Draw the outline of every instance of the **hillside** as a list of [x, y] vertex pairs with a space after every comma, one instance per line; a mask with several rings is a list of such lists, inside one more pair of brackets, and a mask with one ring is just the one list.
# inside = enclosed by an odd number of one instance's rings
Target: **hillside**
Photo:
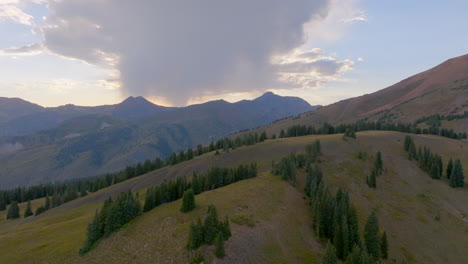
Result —
[[[36, 114], [49, 116], [56, 113], [65, 119], [49, 119], [54, 122], [61, 120], [55, 128], [41, 131], [29, 135], [9, 137], [0, 137], [0, 176], [0, 189], [20, 185], [28, 185], [97, 175], [119, 170], [126, 166], [141, 162], [149, 158], [164, 157], [174, 152], [201, 144], [205, 144], [238, 131], [266, 125], [275, 120], [299, 114], [316, 108], [300, 98], [279, 96], [272, 93], [267, 93], [256, 99], [231, 103], [221, 100], [180, 108], [164, 108], [154, 105], [142, 98], [130, 98], [115, 106], [102, 106], [100, 112], [93, 108], [87, 108], [68, 106], [49, 112]], [[34, 115], [27, 115], [14, 119], [21, 124], [44, 124], [44, 120]], [[32, 119], [37, 121], [26, 121]]]
[[[286, 119], [267, 127], [268, 131], [275, 133], [292, 125], [301, 124], [321, 126], [325, 121], [333, 124], [352, 123], [362, 120], [367, 121], [372, 121], [412, 123], [420, 118], [438, 114], [443, 116], [454, 115], [461, 115], [468, 110], [468, 54], [445, 61], [436, 67], [410, 77], [391, 86], [373, 93], [340, 101], [308, 113], [303, 114], [299, 117]], [[458, 132], [468, 132], [467, 126], [468, 122], [466, 118], [459, 120], [455, 119], [442, 123], [443, 127], [450, 128]]]
[[[298, 189], [268, 173], [272, 160], [277, 160], [292, 152], [300, 152], [309, 144], [320, 138], [322, 146], [321, 164], [327, 184], [334, 189], [341, 187], [350, 193], [350, 198], [357, 207], [361, 231], [372, 208], [377, 210], [381, 228], [387, 232], [390, 247], [389, 255], [399, 263], [467, 263], [468, 255], [465, 249], [467, 244], [468, 188], [454, 189], [449, 187], [446, 179], [433, 180], [412, 161], [408, 160], [403, 148], [404, 133], [377, 131], [357, 132], [357, 139], [342, 140], [342, 135], [309, 136], [271, 140], [216, 155], [212, 153], [126, 181], [50, 210], [40, 216], [17, 220], [0, 220], [0, 262], [17, 263], [183, 263], [188, 260], [188, 253], [185, 248], [190, 222], [205, 214], [207, 206], [212, 203], [218, 207], [221, 216], [228, 214], [231, 218], [239, 214], [251, 215], [256, 223], [253, 227], [238, 225], [231, 221], [232, 236], [226, 244], [226, 258], [215, 263], [319, 263], [324, 251], [323, 244], [317, 241], [310, 226], [310, 209], [301, 192], [303, 174], [299, 172]], [[195, 211], [185, 214], [179, 213], [180, 201], [165, 204], [135, 219], [127, 226], [100, 242], [98, 246], [84, 257], [79, 257], [77, 251], [85, 237], [85, 230], [95, 211], [109, 195], [115, 196], [120, 192], [129, 190], [139, 191], [141, 197], [147, 187], [180, 176], [190, 176], [193, 171], [202, 172], [213, 166], [231, 166], [252, 161], [258, 162], [260, 173], [258, 177], [240, 182], [195, 196], [198, 206]], [[464, 151], [468, 146], [468, 142], [427, 135], [412, 135], [417, 144], [427, 146], [441, 155], [445, 165], [449, 157], [462, 159], [465, 176], [468, 172], [468, 152]], [[365, 183], [376, 151], [381, 151], [385, 173], [377, 178], [378, 189], [370, 189]], [[356, 154], [360, 151], [367, 153], [368, 158], [359, 161]], [[204, 247], [207, 255], [213, 249]], [[33, 208], [42, 202], [33, 202]]]

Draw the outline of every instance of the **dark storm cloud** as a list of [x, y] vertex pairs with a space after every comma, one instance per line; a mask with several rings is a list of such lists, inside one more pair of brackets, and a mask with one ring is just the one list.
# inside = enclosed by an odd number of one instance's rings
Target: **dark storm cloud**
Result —
[[[297, 0], [293, 1], [275, 0], [241, 0], [231, 1], [209, 0], [192, 1], [188, 0], [143, 0], [139, 1], [117, 0], [69, 0], [49, 2], [51, 13], [42, 29], [47, 49], [63, 56], [75, 58], [94, 64], [112, 65], [119, 70], [123, 94], [128, 95], [162, 96], [177, 104], [184, 104], [189, 98], [209, 92], [214, 93], [239, 92], [253, 90], [263, 90], [275, 85], [278, 73], [278, 67], [271, 64], [271, 56], [285, 54], [301, 45], [305, 39], [302, 25], [312, 19], [320, 19], [326, 15], [328, 4], [326, 0]], [[340, 66], [329, 62], [323, 62], [325, 68], [321, 71], [319, 62], [315, 62], [314, 69], [325, 74], [336, 70]], [[303, 64], [301, 70], [308, 66]]]

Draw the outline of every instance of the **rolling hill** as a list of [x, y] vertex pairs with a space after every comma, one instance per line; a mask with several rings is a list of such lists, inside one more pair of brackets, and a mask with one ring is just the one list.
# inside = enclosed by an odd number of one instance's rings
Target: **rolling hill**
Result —
[[441, 126], [460, 132], [468, 132], [468, 121], [466, 113], [468, 109], [468, 55], [465, 55], [450, 59], [433, 68], [405, 79], [391, 86], [373, 93], [340, 101], [313, 111], [303, 114], [298, 117], [281, 120], [265, 128], [271, 133], [276, 133], [292, 125], [311, 125], [320, 126], [325, 122], [333, 124], [353, 123], [359, 121], [377, 121], [395, 123], [413, 123], [419, 119], [437, 114], [441, 116], [465, 116], [461, 118], [455, 118], [443, 121]]
[[86, 107], [66, 106], [34, 114], [24, 115], [13, 120], [9, 124], [16, 122], [26, 125], [30, 123], [47, 123], [43, 118], [55, 124], [54, 128], [37, 132], [33, 134], [18, 136], [0, 137], [0, 187], [5, 188], [20, 185], [28, 185], [98, 175], [118, 170], [149, 158], [164, 157], [175, 151], [194, 147], [198, 144], [205, 144], [238, 131], [263, 126], [277, 119], [295, 115], [317, 108], [297, 97], [282, 97], [269, 92], [256, 99], [231, 103], [221, 100], [180, 108], [166, 108], [154, 105], [142, 98], [129, 98], [119, 105], [90, 108]]
[[[292, 152], [301, 152], [306, 145], [320, 138], [323, 155], [320, 159], [326, 183], [334, 190], [340, 187], [349, 192], [351, 200], [357, 207], [361, 231], [372, 208], [377, 211], [381, 228], [388, 233], [390, 259], [382, 263], [466, 263], [468, 259], [466, 250], [468, 225], [468, 188], [449, 188], [446, 179], [433, 180], [413, 162], [408, 160], [403, 148], [404, 133], [379, 131], [357, 132], [357, 139], [342, 140], [342, 135], [322, 135], [270, 140], [251, 146], [245, 146], [216, 155], [209, 153], [189, 161], [155, 171], [110, 187], [50, 210], [41, 215], [17, 220], [0, 220], [0, 262], [18, 263], [186, 263], [189, 259], [189, 252], [185, 249], [190, 223], [200, 216], [204, 215], [209, 204], [216, 205], [221, 216], [250, 215], [254, 221], [253, 227], [231, 222], [232, 236], [226, 243], [226, 256], [223, 260], [217, 259], [212, 263], [319, 263], [324, 253], [324, 243], [316, 238], [311, 228], [310, 207], [302, 192], [304, 172], [299, 171], [297, 188], [269, 173], [272, 160], [278, 160]], [[198, 208], [187, 214], [179, 213], [180, 201], [165, 204], [139, 216], [119, 231], [104, 239], [87, 255], [80, 257], [77, 251], [85, 237], [86, 226], [106, 198], [131, 189], [142, 197], [147, 187], [175, 177], [192, 175], [193, 171], [202, 172], [213, 166], [231, 166], [255, 160], [259, 165], [260, 176], [195, 196]], [[445, 164], [450, 157], [461, 159], [467, 175], [468, 161], [467, 142], [428, 135], [413, 135], [416, 143], [429, 147], [441, 155]], [[371, 169], [374, 154], [381, 150], [385, 173], [377, 178], [377, 189], [366, 186], [366, 177]], [[211, 263], [213, 246], [204, 246], [200, 249], [206, 255], [207, 263]], [[367, 158], [363, 160], [356, 158], [359, 151], [367, 153]], [[44, 201], [33, 201], [33, 209]]]

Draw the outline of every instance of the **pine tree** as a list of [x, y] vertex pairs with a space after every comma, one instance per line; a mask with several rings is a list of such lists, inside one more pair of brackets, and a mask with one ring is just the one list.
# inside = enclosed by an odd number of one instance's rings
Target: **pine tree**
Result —
[[367, 183], [369, 187], [374, 188], [376, 188], [376, 176], [377, 172], [375, 168], [370, 172], [370, 173], [367, 179]]
[[352, 252], [347, 256], [345, 264], [361, 264], [361, 249], [359, 246], [355, 245], [353, 248]]
[[33, 214], [31, 207], [31, 203], [30, 200], [28, 200], [27, 205], [27, 207], [24, 214], [24, 218], [29, 217], [27, 216], [32, 216]]
[[20, 217], [20, 213], [19, 208], [17, 202], [18, 201], [13, 201], [10, 205], [10, 206], [7, 213], [7, 219], [16, 219]]
[[46, 196], [45, 205], [45, 210], [46, 210], [50, 209], [51, 205], [50, 203], [50, 199], [48, 195]]
[[210, 205], [208, 208], [207, 215], [205, 219], [204, 226], [203, 224], [204, 242], [207, 244], [212, 244], [213, 241], [216, 235], [217, 235], [219, 222], [218, 220], [218, 216], [216, 207], [214, 205]]
[[192, 250], [196, 249], [202, 244], [203, 240], [203, 228], [199, 218], [199, 222], [196, 224], [192, 222], [190, 228], [189, 236], [187, 245], [187, 249]]
[[452, 172], [450, 178], [450, 186], [455, 188], [456, 187], [463, 187], [464, 185], [464, 178], [462, 165], [460, 160], [458, 159], [457, 159], [454, 164]]
[[381, 175], [382, 173], [383, 167], [383, 163], [381, 155], [381, 152], [379, 151], [378, 150], [375, 162], [376, 175]]
[[78, 254], [83, 255], [87, 253], [95, 243], [98, 240], [102, 237], [102, 235], [100, 231], [100, 224], [99, 219], [100, 221], [98, 210], [96, 210], [95, 216], [92, 222], [88, 224], [87, 231], [87, 238], [82, 248], [81, 247]]
[[374, 260], [378, 260], [380, 257], [380, 247], [379, 226], [378, 219], [376, 214], [374, 210], [369, 216], [366, 223], [364, 233], [364, 238], [367, 251], [374, 259]]
[[6, 210], [6, 202], [3, 196], [4, 195], [0, 195], [0, 211]]
[[182, 212], [187, 212], [192, 211], [195, 207], [195, 198], [193, 189], [188, 189], [185, 193], [184, 191], [182, 204], [180, 210]]
[[328, 242], [325, 255], [324, 256], [322, 262], [322, 264], [334, 264], [338, 263], [338, 259], [336, 255], [334, 246], [329, 242]]
[[225, 256], [224, 243], [223, 234], [220, 232], [219, 232], [215, 239], [215, 253], [216, 257], [221, 258], [222, 258]]
[[226, 240], [228, 240], [232, 235], [230, 228], [229, 219], [227, 215], [225, 218], [225, 220], [222, 224], [221, 222], [221, 230], [223, 235], [223, 239]]
[[449, 180], [453, 169], [453, 161], [451, 157], [447, 165], [446, 172], [446, 176]]
[[381, 242], [380, 246], [381, 250], [381, 255], [383, 259], [388, 259], [388, 244], [386, 232], [384, 231], [381, 238]]

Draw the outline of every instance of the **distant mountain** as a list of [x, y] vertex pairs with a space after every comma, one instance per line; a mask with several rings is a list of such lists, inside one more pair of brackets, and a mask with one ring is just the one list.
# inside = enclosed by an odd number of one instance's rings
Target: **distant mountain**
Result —
[[[256, 99], [230, 103], [223, 100], [212, 101], [207, 103], [177, 108], [171, 108], [154, 105], [142, 97], [131, 97], [119, 104], [110, 106], [84, 107], [69, 105], [53, 108], [38, 109], [37, 112], [23, 115], [0, 126], [0, 131], [7, 131], [10, 136], [15, 130], [10, 130], [13, 123], [16, 130], [22, 132], [14, 136], [0, 137], [0, 188], [12, 186], [91, 176], [118, 170], [126, 166], [149, 158], [164, 157], [173, 152], [209, 142], [239, 131], [266, 125], [278, 119], [296, 115], [318, 108], [299, 98], [278, 96], [272, 93], [267, 93]], [[34, 134], [25, 134], [29, 130], [35, 130]]]
[[[461, 115], [468, 110], [468, 54], [448, 60], [429, 70], [415, 75], [374, 93], [348, 99], [326, 106], [314, 111], [302, 114], [299, 118], [289, 119], [278, 122], [268, 127], [268, 131], [275, 132], [295, 124], [322, 125], [325, 121], [333, 124], [352, 123], [360, 120], [369, 121], [378, 121], [412, 123], [420, 118], [438, 114], [443, 116], [452, 115]], [[441, 125], [459, 132], [468, 132], [468, 119], [462, 118], [443, 121]]]

